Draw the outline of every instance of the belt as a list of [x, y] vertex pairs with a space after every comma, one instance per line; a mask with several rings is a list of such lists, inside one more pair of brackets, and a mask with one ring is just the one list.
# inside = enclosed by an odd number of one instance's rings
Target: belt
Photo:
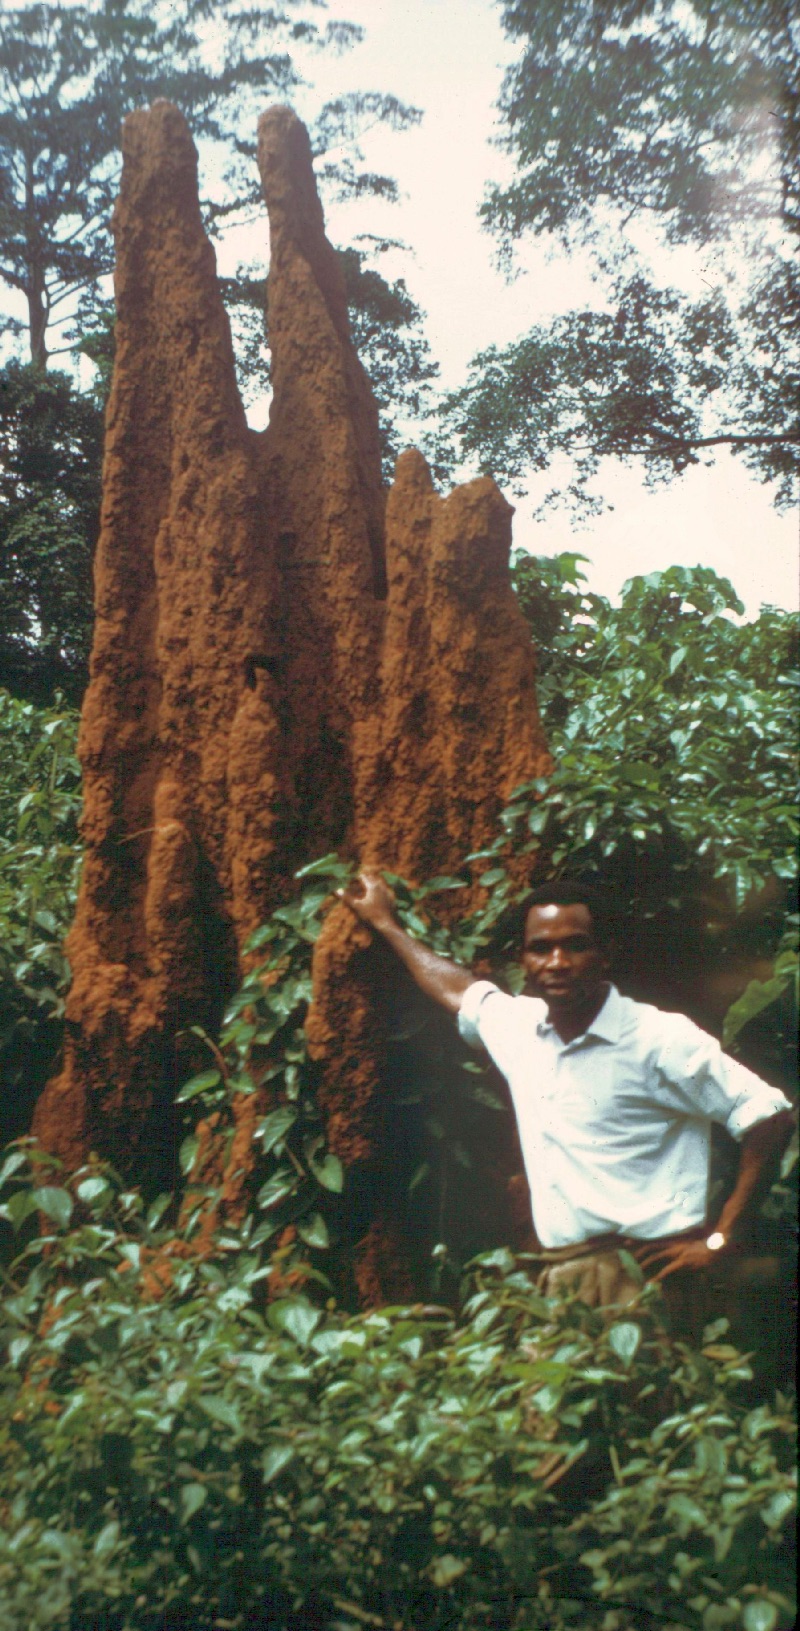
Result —
[[536, 1247], [532, 1252], [523, 1252], [523, 1256], [545, 1264], [555, 1264], [582, 1258], [606, 1251], [625, 1250], [635, 1257], [640, 1253], [656, 1244], [667, 1244], [672, 1242], [704, 1237], [708, 1224], [701, 1224], [662, 1237], [644, 1238], [610, 1232], [557, 1248]]

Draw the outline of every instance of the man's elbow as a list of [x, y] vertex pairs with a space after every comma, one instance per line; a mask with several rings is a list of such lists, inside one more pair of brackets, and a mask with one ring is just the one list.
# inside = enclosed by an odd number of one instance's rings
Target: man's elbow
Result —
[[791, 1139], [796, 1124], [796, 1112], [788, 1108], [779, 1111], [747, 1130], [742, 1140], [743, 1145], [749, 1146], [754, 1151], [763, 1152], [765, 1156], [779, 1158], [787, 1147]]

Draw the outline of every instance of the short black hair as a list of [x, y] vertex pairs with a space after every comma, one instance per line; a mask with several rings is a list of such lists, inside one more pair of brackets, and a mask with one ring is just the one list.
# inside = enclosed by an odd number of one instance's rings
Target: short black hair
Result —
[[578, 879], [563, 879], [537, 885], [518, 903], [516, 926], [518, 944], [523, 940], [528, 913], [532, 907], [551, 905], [584, 905], [590, 914], [597, 944], [606, 947], [612, 944], [617, 935], [619, 914], [615, 903], [608, 891], [595, 884]]

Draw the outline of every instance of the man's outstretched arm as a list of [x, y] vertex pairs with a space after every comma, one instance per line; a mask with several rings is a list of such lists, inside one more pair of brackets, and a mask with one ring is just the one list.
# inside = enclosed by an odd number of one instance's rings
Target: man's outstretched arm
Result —
[[360, 919], [381, 935], [405, 965], [420, 990], [454, 1015], [458, 1013], [463, 994], [474, 981], [474, 975], [432, 951], [407, 933], [396, 918], [393, 895], [380, 874], [366, 869], [354, 884], [338, 893]]

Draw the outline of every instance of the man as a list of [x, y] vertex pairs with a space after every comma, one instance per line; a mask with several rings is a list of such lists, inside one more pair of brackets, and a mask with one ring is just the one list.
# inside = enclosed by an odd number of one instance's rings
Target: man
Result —
[[[656, 1279], [717, 1264], [730, 1249], [769, 1172], [791, 1136], [792, 1108], [783, 1094], [722, 1053], [718, 1043], [687, 1018], [624, 998], [609, 981], [610, 947], [599, 898], [585, 885], [560, 883], [537, 888], [526, 903], [521, 959], [525, 995], [513, 997], [428, 949], [405, 932], [395, 916], [393, 895], [378, 873], [366, 872], [342, 899], [394, 949], [420, 989], [457, 1017], [462, 1036], [473, 1045], [482, 1044], [508, 1081], [516, 1115], [543, 1268], [542, 1287], [550, 1292], [560, 1283], [575, 1285], [586, 1302], [605, 1305], [629, 1300], [638, 1288], [618, 1249], [622, 1246]], [[723, 1124], [742, 1147], [736, 1183], [711, 1231], [707, 1217], [711, 1124]]]

